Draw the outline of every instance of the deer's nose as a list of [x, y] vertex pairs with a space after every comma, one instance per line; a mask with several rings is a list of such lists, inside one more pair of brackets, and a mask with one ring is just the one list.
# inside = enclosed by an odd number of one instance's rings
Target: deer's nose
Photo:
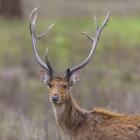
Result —
[[59, 95], [58, 94], [54, 94], [53, 96], [52, 94], [51, 100], [54, 102], [58, 101], [59, 97]]

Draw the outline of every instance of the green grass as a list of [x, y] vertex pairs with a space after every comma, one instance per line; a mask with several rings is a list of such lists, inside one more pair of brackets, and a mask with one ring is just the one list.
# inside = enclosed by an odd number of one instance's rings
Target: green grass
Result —
[[[39, 52], [43, 55], [45, 47], [49, 46], [49, 52], [50, 50], [49, 56], [51, 53], [51, 57], [56, 57], [61, 58], [61, 57], [66, 59], [61, 59], [62, 63], [65, 65], [68, 60], [70, 59], [72, 50], [74, 49], [76, 51], [72, 52], [77, 55], [82, 55], [77, 53], [79, 50], [83, 54], [87, 46], [89, 50], [90, 45], [90, 41], [81, 35], [81, 32], [86, 31], [90, 34], [92, 35], [94, 33], [95, 29], [94, 22], [93, 23], [91, 19], [82, 19], [78, 20], [74, 19], [56, 19], [56, 24], [53, 30], [49, 33], [47, 37], [38, 43], [38, 47], [41, 51]], [[28, 22], [29, 21], [5, 21], [1, 19], [0, 22], [0, 30], [1, 28], [0, 37], [0, 67], [4, 67], [9, 59], [11, 60], [13, 64], [16, 64], [21, 63], [22, 58], [27, 54], [27, 55], [31, 55], [31, 39], [29, 31]], [[131, 48], [131, 46], [134, 50], [135, 48], [140, 46], [140, 39], [139, 41], [140, 33], [140, 19], [139, 17], [129, 18], [111, 17], [107, 27], [106, 28], [103, 32], [101, 37], [100, 40], [100, 47], [98, 47], [97, 52], [101, 51], [101, 52], [107, 49], [111, 50], [115, 50], [119, 48], [125, 49], [127, 48]], [[48, 22], [44, 20], [42, 20], [37, 23], [38, 32], [40, 32], [44, 30], [48, 24]], [[103, 19], [103, 18], [99, 20], [100, 24]], [[5, 61], [3, 61], [3, 58], [5, 58]]]

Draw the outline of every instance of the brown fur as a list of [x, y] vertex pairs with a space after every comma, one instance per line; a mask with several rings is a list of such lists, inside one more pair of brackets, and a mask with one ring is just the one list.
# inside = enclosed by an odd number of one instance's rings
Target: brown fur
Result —
[[95, 108], [91, 111], [86, 111], [80, 108], [76, 103], [72, 97], [69, 88], [68, 83], [64, 78], [60, 78], [56, 77], [58, 78], [53, 79], [51, 83], [52, 85], [50, 89], [50, 96], [51, 96], [56, 93], [58, 93], [61, 98], [61, 103], [57, 104], [53, 104], [55, 112], [56, 119], [58, 124], [63, 131], [65, 133], [69, 135], [72, 140], [140, 140], [140, 115], [126, 115], [113, 112], [110, 111], [105, 109], [99, 108]]

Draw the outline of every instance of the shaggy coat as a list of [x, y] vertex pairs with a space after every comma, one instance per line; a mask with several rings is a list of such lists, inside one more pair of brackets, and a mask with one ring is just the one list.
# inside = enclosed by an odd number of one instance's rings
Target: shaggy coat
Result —
[[85, 111], [79, 108], [72, 97], [70, 96], [65, 104], [65, 105], [60, 106], [56, 106], [54, 107], [56, 119], [59, 126], [63, 131], [65, 133], [69, 135], [71, 139], [72, 140], [140, 140], [140, 115], [127, 115], [111, 112], [105, 109], [98, 108], [93, 109], [93, 111]]

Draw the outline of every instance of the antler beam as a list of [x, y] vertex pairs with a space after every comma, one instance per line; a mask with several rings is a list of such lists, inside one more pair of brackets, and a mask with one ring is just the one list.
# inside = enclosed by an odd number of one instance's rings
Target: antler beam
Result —
[[68, 78], [76, 71], [80, 70], [82, 68], [87, 65], [90, 61], [93, 55], [98, 43], [100, 36], [101, 33], [104, 27], [106, 26], [110, 16], [110, 10], [107, 14], [107, 15], [101, 26], [102, 27], [99, 27], [95, 16], [94, 15], [94, 20], [96, 28], [96, 32], [94, 36], [93, 37], [89, 36], [86, 32], [81, 33], [85, 35], [92, 41], [92, 44], [93, 42], [91, 50], [89, 54], [85, 60], [81, 63], [80, 64], [68, 69], [67, 70], [67, 74], [66, 74]]
[[40, 66], [49, 72], [50, 76], [53, 76], [53, 70], [51, 66], [47, 57], [47, 52], [46, 55], [46, 64], [42, 61], [37, 52], [36, 47], [36, 41], [39, 40], [45, 36], [48, 32], [54, 25], [54, 23], [49, 26], [46, 31], [37, 36], [36, 33], [35, 29], [36, 21], [37, 17], [39, 12], [37, 11], [38, 9], [36, 8], [31, 12], [29, 22], [30, 20], [29, 24], [30, 22], [30, 30], [32, 38], [32, 45], [37, 61]]

